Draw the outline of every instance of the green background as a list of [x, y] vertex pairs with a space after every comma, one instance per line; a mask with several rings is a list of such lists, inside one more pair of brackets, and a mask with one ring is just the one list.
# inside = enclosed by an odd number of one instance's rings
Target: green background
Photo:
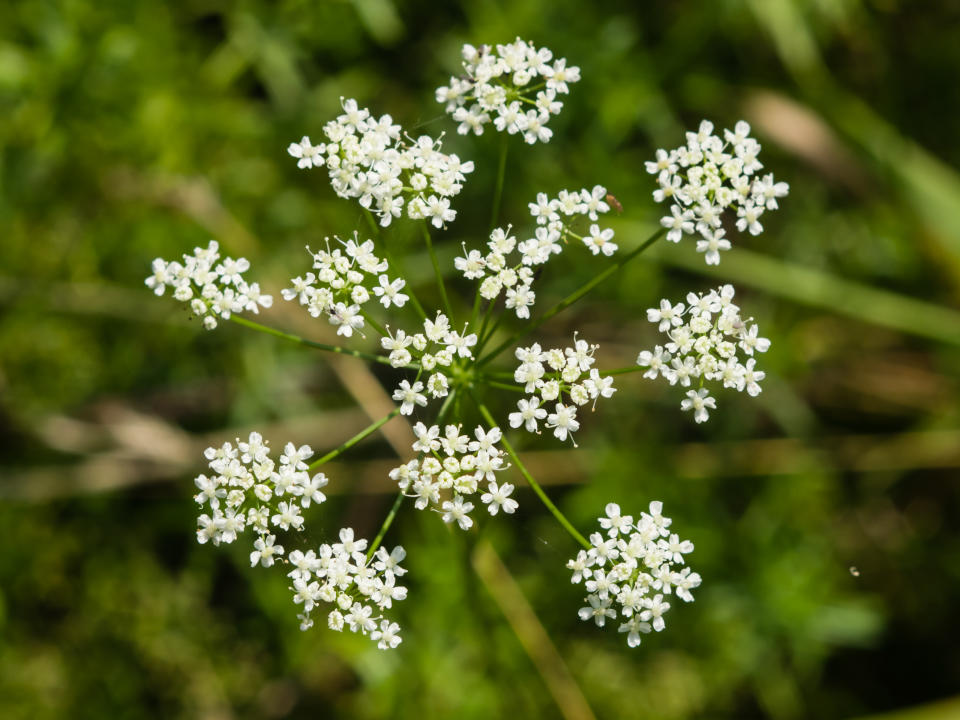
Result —
[[[960, 603], [958, 358], [960, 354], [960, 146], [957, 141], [960, 4], [954, 0], [712, 0], [657, 2], [394, 2], [38, 1], [0, 3], [0, 716], [7, 718], [505, 717], [696, 718], [944, 718], [960, 716], [960, 655], [955, 642]], [[733, 281], [743, 308], [773, 342], [759, 399], [722, 391], [710, 423], [697, 427], [680, 411], [678, 390], [631, 375], [618, 379], [619, 393], [585, 420], [578, 451], [520, 437], [532, 469], [582, 531], [612, 499], [634, 513], [660, 498], [679, 532], [697, 545], [690, 562], [705, 579], [694, 604], [674, 607], [664, 631], [630, 651], [621, 637], [577, 620], [582, 595], [563, 566], [576, 547], [527, 490], [515, 518], [480, 519], [479, 531], [452, 534], [434, 517], [406, 509], [386, 540], [407, 546], [410, 596], [395, 612], [406, 633], [398, 652], [380, 653], [368, 640], [319, 628], [301, 634], [283, 574], [249, 569], [246, 543], [218, 549], [195, 544], [191, 477], [203, 469], [202, 447], [260, 428], [277, 446], [292, 438], [326, 451], [364, 426], [381, 396], [366, 369], [230, 325], [207, 334], [170, 298], [157, 299], [141, 284], [154, 257], [174, 258], [215, 236], [226, 252], [252, 260], [252, 276], [278, 297], [265, 321], [324, 339], [330, 330], [279, 299], [279, 288], [308, 268], [304, 245], [364, 227], [355, 203], [335, 198], [322, 171], [299, 172], [284, 147], [307, 133], [317, 139], [343, 94], [422, 132], [447, 132], [446, 147], [478, 164], [456, 206], [459, 220], [437, 239], [445, 258], [484, 239], [499, 138], [460, 138], [432, 96], [457, 68], [461, 43], [508, 42], [518, 35], [550, 48], [583, 70], [546, 145], [511, 143], [502, 217], [520, 224], [535, 193], [604, 183], [625, 207], [615, 224], [622, 249], [648, 236], [660, 214], [642, 163], [707, 116], [722, 127], [747, 118], [764, 148], [761, 160], [792, 189], [760, 237], [740, 237], [717, 269], [706, 267], [689, 242], [658, 248], [538, 333], [543, 344], [561, 344], [576, 329], [599, 344], [604, 367], [625, 366], [656, 338], [643, 310], [664, 298]], [[308, 543], [328, 542], [342, 524], [372, 536], [390, 503], [390, 445], [377, 437], [331, 468], [332, 499], [309, 515]], [[571, 250], [551, 264], [537, 286], [540, 308], [589, 279], [603, 264]], [[413, 275], [430, 273], [408, 223], [391, 230]], [[506, 412], [510, 397], [489, 396], [495, 412]]]

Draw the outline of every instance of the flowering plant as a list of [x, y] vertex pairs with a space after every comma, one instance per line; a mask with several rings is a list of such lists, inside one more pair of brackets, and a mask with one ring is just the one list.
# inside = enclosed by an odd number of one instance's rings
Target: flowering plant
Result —
[[[518, 39], [511, 44], [463, 48], [463, 74], [435, 93], [462, 133], [481, 134], [490, 123], [503, 135], [489, 232], [484, 247], [463, 247], [452, 268], [475, 286], [472, 306], [457, 304], [435, 252], [431, 228], [443, 230], [458, 217], [454, 202], [475, 165], [443, 152], [440, 139], [406, 134], [388, 114], [376, 118], [355, 100], [342, 99], [343, 113], [323, 127], [324, 142], [314, 145], [307, 135], [287, 149], [301, 169], [326, 168], [335, 193], [358, 201], [369, 219], [372, 238], [330, 236], [311, 254], [311, 270], [292, 279], [280, 296], [327, 320], [346, 340], [371, 333], [379, 338], [380, 354], [303, 340], [240, 315], [272, 307], [272, 298], [244, 279], [249, 262], [221, 257], [216, 241], [175, 263], [157, 259], [145, 283], [159, 296], [168, 288], [213, 330], [222, 319], [334, 353], [345, 353], [408, 372], [392, 392], [396, 409], [312, 463], [313, 449], [288, 443], [276, 461], [259, 433], [206, 451], [211, 474], [196, 477], [199, 543], [232, 543], [245, 533], [253, 537], [251, 566], [284, 566], [303, 630], [313, 625], [313, 611], [323, 605], [330, 629], [363, 633], [385, 650], [401, 643], [400, 626], [384, 613], [408, 595], [403, 584], [405, 548], [385, 549], [383, 540], [404, 501], [466, 531], [475, 524], [478, 504], [492, 516], [514, 515], [519, 506], [512, 477], [517, 472], [582, 549], [566, 564], [588, 595], [579, 616], [602, 626], [612, 619], [634, 648], [643, 633], [662, 630], [671, 595], [688, 602], [702, 578], [684, 563], [694, 546], [674, 533], [657, 500], [635, 519], [611, 502], [588, 540], [557, 508], [521, 460], [503, 427], [538, 434], [547, 429], [556, 441], [575, 443], [583, 408], [615, 395], [614, 376], [633, 371], [691, 388], [680, 406], [704, 423], [715, 405], [707, 380], [757, 396], [764, 373], [754, 365], [770, 344], [733, 301], [733, 286], [689, 294], [683, 304], [663, 300], [647, 314], [668, 340], [638, 354], [636, 366], [612, 370], [597, 367], [596, 346], [575, 333], [568, 347], [546, 348], [530, 336], [545, 322], [587, 294], [662, 237], [676, 243], [685, 234], [698, 234], [697, 249], [712, 266], [731, 245], [722, 226], [725, 212], [735, 213], [737, 230], [758, 234], [760, 214], [776, 209], [788, 186], [760, 175], [759, 146], [743, 121], [719, 137], [705, 120], [678, 150], [659, 150], [646, 168], [658, 177], [654, 200], [672, 204], [659, 229], [642, 242], [617, 242], [603, 217], [621, 205], [602, 185], [540, 193], [529, 203], [530, 227], [499, 224], [508, 135], [519, 134], [530, 144], [552, 140], [548, 123], [581, 73], [548, 50]], [[343, 527], [335, 543], [287, 552], [314, 506], [323, 503], [328, 477], [317, 470], [399, 415], [414, 418], [412, 453], [388, 473], [399, 492], [376, 537], [369, 542]], [[426, 309], [392, 260], [385, 228], [404, 218], [418, 224], [434, 270], [441, 307]], [[585, 259], [598, 265], [594, 279], [534, 318], [531, 313], [538, 300], [534, 285], [544, 266], [570, 244], [586, 247]], [[519, 394], [515, 411], [498, 420], [484, 399], [493, 391]], [[523, 324], [490, 348], [510, 314]], [[516, 358], [514, 369], [492, 369], [507, 350]], [[387, 309], [397, 312], [390, 324], [380, 318]]]

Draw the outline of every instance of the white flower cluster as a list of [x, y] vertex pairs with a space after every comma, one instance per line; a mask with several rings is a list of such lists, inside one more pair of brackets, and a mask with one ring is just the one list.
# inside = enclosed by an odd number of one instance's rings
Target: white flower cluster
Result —
[[183, 263], [156, 258], [152, 264], [152, 273], [144, 282], [157, 296], [162, 296], [168, 286], [173, 289], [173, 298], [188, 303], [196, 317], [202, 317], [204, 328], [211, 330], [217, 327], [217, 318], [229, 319], [232, 313], [247, 311], [258, 313], [260, 307], [269, 308], [272, 304], [272, 297], [261, 293], [258, 283], [247, 283], [242, 275], [251, 266], [245, 258], [236, 259], [225, 257], [220, 261], [219, 246], [216, 240], [211, 240], [207, 248], [195, 247], [193, 255], [183, 254]]
[[492, 303], [506, 289], [506, 308], [515, 310], [517, 317], [528, 319], [530, 315], [529, 308], [534, 304], [536, 297], [531, 288], [534, 275], [526, 254], [522, 255], [521, 262], [509, 266], [507, 257], [517, 246], [516, 238], [510, 234], [511, 227], [494, 229], [491, 233], [488, 245], [490, 252], [484, 256], [479, 250], [468, 251], [464, 245], [464, 256], [455, 258], [455, 267], [469, 280], [482, 280], [479, 290], [480, 296]]
[[[511, 228], [497, 228], [492, 231], [488, 244], [489, 252], [485, 255], [478, 250], [467, 251], [464, 245], [464, 256], [455, 259], [455, 266], [467, 279], [482, 280], [479, 290], [481, 297], [493, 303], [505, 288], [507, 309], [513, 309], [519, 318], [528, 319], [536, 297], [531, 287], [534, 277], [532, 268], [546, 263], [551, 257], [562, 252], [564, 242], [570, 237], [580, 240], [596, 255], [602, 252], [606, 256], [612, 255], [618, 247], [612, 241], [613, 229], [601, 229], [595, 221], [610, 209], [606, 188], [598, 185], [591, 190], [561, 191], [557, 198], [551, 199], [544, 193], [539, 193], [535, 202], [529, 204], [530, 210], [538, 225], [533, 237], [519, 242], [510, 234]], [[592, 222], [585, 237], [575, 233], [569, 224], [578, 216], [585, 216]], [[520, 260], [509, 261], [508, 256], [516, 250]]]
[[[539, 225], [534, 238], [521, 244], [521, 253], [532, 258], [530, 264], [542, 264], [553, 254], [559, 254], [561, 249], [558, 243], [572, 237], [581, 241], [594, 255], [610, 256], [619, 248], [612, 240], [615, 232], [611, 229], [601, 229], [597, 223], [600, 215], [610, 211], [609, 201], [616, 202], [603, 186], [597, 185], [590, 189], [584, 188], [577, 191], [563, 190], [553, 200], [544, 193], [538, 193], [536, 201], [528, 204], [531, 215]], [[570, 225], [578, 216], [588, 218], [591, 224], [585, 237], [574, 232]]]
[[739, 121], [733, 130], [724, 130], [723, 139], [713, 133], [714, 125], [704, 119], [696, 132], [686, 132], [687, 146], [668, 151], [657, 149], [655, 160], [646, 162], [647, 172], [656, 175], [659, 188], [653, 195], [656, 202], [671, 201], [671, 214], [661, 219], [661, 225], [669, 230], [667, 240], [678, 243], [683, 234], [698, 233], [702, 239], [697, 241], [696, 250], [705, 254], [706, 264], [719, 265], [720, 251], [730, 250], [731, 245], [721, 225], [723, 212], [728, 209], [735, 210], [737, 217], [736, 226], [739, 231], [758, 235], [764, 230], [759, 221], [764, 211], [778, 209], [777, 199], [788, 195], [789, 186], [783, 182], [775, 182], [773, 174], [757, 175], [764, 166], [757, 160], [761, 147], [751, 136], [749, 123]]
[[286, 444], [277, 464], [271, 459], [269, 445], [259, 433], [252, 432], [246, 442], [237, 439], [236, 446], [228, 441], [218, 448], [210, 447], [204, 453], [214, 474], [210, 478], [202, 473], [194, 480], [199, 491], [194, 499], [199, 505], [208, 507], [210, 514], [203, 513], [198, 519], [197, 539], [201, 544], [211, 541], [216, 545], [233, 542], [245, 529], [251, 529], [260, 536], [255, 545], [256, 551], [250, 555], [252, 565], [259, 563], [265, 567], [272, 565], [274, 556], [283, 554], [283, 547], [274, 545], [275, 537], [268, 534], [272, 528], [301, 530], [304, 522], [300, 509], [324, 502], [327, 497], [320, 491], [329, 482], [323, 472], [310, 477], [307, 461], [314, 453], [307, 444], [298, 448], [291, 443]]
[[[715, 409], [715, 400], [702, 385], [705, 380], [721, 380], [724, 386], [756, 396], [761, 392], [760, 382], [765, 376], [765, 372], [755, 369], [754, 353], [767, 352], [771, 341], [758, 335], [758, 326], [741, 317], [739, 307], [732, 302], [736, 290], [728, 284], [707, 293], [688, 293], [686, 305], [679, 303], [673, 305], [666, 299], [661, 300], [659, 308], [648, 309], [647, 316], [670, 340], [663, 345], [656, 345], [653, 351], [641, 351], [636, 364], [649, 368], [643, 375], [647, 378], [665, 377], [671, 385], [678, 384], [688, 388], [699, 377], [700, 389], [688, 391], [681, 405], [682, 410], [693, 410], [696, 423], [705, 422], [709, 417], [708, 409]], [[738, 356], [738, 349], [749, 357], [744, 364]]]
[[340, 197], [358, 199], [363, 207], [370, 209], [378, 215], [382, 226], [387, 226], [406, 209], [407, 216], [414, 219], [430, 219], [437, 228], [455, 219], [457, 212], [450, 207], [450, 199], [460, 192], [466, 175], [474, 170], [474, 162], [462, 162], [456, 155], [443, 153], [441, 140], [424, 135], [416, 138], [406, 136], [388, 114], [376, 119], [353, 99], [341, 99], [344, 113], [325, 125], [323, 130], [328, 142], [313, 146], [308, 136], [288, 147], [288, 153], [298, 159], [298, 167], [308, 168], [326, 165], [332, 187]]
[[[415, 507], [422, 510], [429, 508], [442, 514], [442, 519], [449, 524], [455, 522], [465, 531], [474, 524], [469, 514], [475, 507], [469, 498], [484, 489], [479, 501], [486, 505], [489, 513], [495, 516], [500, 510], [508, 514], [514, 513], [519, 504], [510, 497], [515, 488], [511, 483], [497, 483], [496, 473], [510, 466], [504, 462], [505, 453], [495, 445], [503, 438], [500, 429], [495, 426], [486, 431], [480, 425], [475, 429], [474, 440], [461, 433], [461, 425], [446, 425], [442, 435], [438, 424], [428, 427], [421, 422], [413, 428], [417, 439], [412, 448], [419, 453], [418, 457], [392, 470], [389, 477], [397, 482], [402, 492], [416, 499]], [[452, 499], [443, 499], [441, 495], [448, 496], [452, 492]]]
[[[528, 432], [538, 432], [538, 422], [546, 418], [546, 427], [553, 430], [554, 436], [561, 440], [570, 439], [580, 426], [577, 416], [577, 408], [600, 397], [609, 398], [615, 391], [612, 377], [602, 377], [597, 369], [591, 367], [595, 361], [593, 355], [598, 345], [590, 345], [583, 339], [578, 340], [575, 333], [573, 347], [542, 350], [539, 344], [518, 348], [514, 354], [520, 362], [514, 373], [515, 381], [524, 386], [525, 393], [536, 393], [518, 401], [518, 412], [509, 414], [509, 423], [514, 429], [523, 425]], [[548, 409], [540, 406], [541, 400], [545, 403], [555, 403], [553, 412], [548, 413]], [[564, 395], [569, 396], [570, 404], [564, 404]]]
[[317, 552], [311, 550], [306, 553], [296, 550], [289, 554], [288, 563], [294, 568], [287, 574], [292, 580], [293, 602], [303, 606], [303, 612], [298, 615], [301, 630], [305, 631], [313, 626], [312, 611], [320, 601], [336, 606], [327, 615], [328, 626], [335, 631], [342, 631], [346, 628], [355, 633], [359, 632], [377, 642], [380, 649], [393, 649], [402, 642], [399, 625], [383, 616], [382, 611], [391, 608], [393, 601], [403, 601], [407, 595], [407, 588], [397, 584], [397, 579], [407, 571], [399, 565], [406, 556], [404, 548], [398, 545], [390, 554], [381, 546], [371, 558], [365, 554], [368, 544], [366, 539], [355, 539], [352, 528], [342, 528], [339, 533], [340, 543], [321, 544]]
[[585, 580], [587, 606], [579, 609], [579, 617], [585, 621], [592, 620], [602, 628], [608, 619], [620, 618], [619, 633], [626, 633], [629, 647], [639, 646], [642, 634], [665, 629], [663, 615], [672, 607], [663, 597], [673, 593], [686, 602], [693, 602], [692, 590], [700, 585], [702, 578], [688, 567], [678, 568], [685, 563], [684, 555], [693, 551], [694, 545], [688, 540], [682, 541], [668, 529], [672, 520], [662, 515], [662, 503], [654, 500], [635, 525], [633, 516], [621, 515], [620, 506], [612, 502], [605, 507], [606, 517], [599, 518], [600, 527], [607, 533], [594, 532], [590, 537], [591, 549], [579, 551], [576, 558], [568, 561], [567, 568], [573, 571], [572, 581], [575, 585]]
[[472, 131], [479, 136], [492, 119], [496, 130], [512, 134], [521, 133], [527, 143], [548, 142], [553, 132], [547, 125], [551, 116], [559, 114], [563, 105], [557, 95], [569, 94], [569, 85], [580, 80], [579, 67], [568, 67], [564, 58], [554, 60], [552, 50], [536, 47], [518, 37], [514, 43], [496, 46], [495, 50], [488, 46], [475, 47], [468, 44], [462, 48], [464, 76], [451, 78], [449, 85], [436, 89], [437, 102], [445, 104], [445, 110], [459, 123], [458, 132], [465, 135]]
[[428, 397], [422, 392], [425, 388], [432, 398], [446, 397], [449, 390], [449, 377], [443, 370], [451, 367], [457, 359], [473, 359], [472, 349], [478, 341], [476, 333], [467, 334], [465, 326], [463, 333], [451, 330], [447, 316], [438, 312], [434, 320], [425, 319], [423, 332], [409, 335], [401, 329], [381, 339], [381, 346], [389, 352], [389, 359], [392, 367], [403, 367], [415, 360], [422, 370], [431, 373], [426, 382], [426, 386], [418, 380], [411, 385], [406, 379], [402, 381], [392, 397], [401, 404], [401, 414], [408, 415], [412, 413], [414, 406], [426, 406]]
[[327, 249], [314, 253], [308, 249], [312, 256], [314, 273], [292, 279], [292, 288], [281, 290], [282, 297], [289, 301], [296, 299], [315, 317], [326, 315], [330, 323], [337, 328], [337, 334], [349, 337], [356, 331], [363, 331], [364, 319], [361, 313], [362, 306], [375, 296], [387, 309], [391, 306], [402, 307], [410, 297], [400, 291], [406, 286], [403, 279], [390, 280], [387, 275], [388, 263], [374, 255], [374, 242], [370, 240], [360, 243], [355, 232], [354, 238], [345, 242], [334, 236], [344, 249], [330, 249], [330, 238], [325, 238]]

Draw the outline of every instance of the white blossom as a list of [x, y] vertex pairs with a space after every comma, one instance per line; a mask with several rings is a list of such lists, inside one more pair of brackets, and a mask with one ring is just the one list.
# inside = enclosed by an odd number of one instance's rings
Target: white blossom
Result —
[[510, 514], [514, 513], [518, 506], [518, 503], [510, 497], [515, 487], [509, 483], [504, 483], [498, 486], [496, 482], [492, 481], [489, 483], [487, 492], [481, 496], [481, 502], [487, 505], [490, 515], [496, 515], [501, 508], [504, 513]]
[[392, 280], [385, 274], [389, 269], [387, 261], [380, 258], [374, 253], [374, 240], [361, 241], [356, 231], [352, 238], [345, 241], [336, 236], [324, 239], [325, 248], [316, 252], [307, 249], [313, 260], [312, 271], [291, 280], [292, 287], [281, 290], [284, 300], [296, 301], [314, 317], [326, 317], [329, 323], [337, 328], [338, 335], [351, 337], [354, 331], [362, 332], [365, 322], [362, 313], [363, 306], [376, 296], [385, 307], [395, 306], [402, 307], [409, 297], [399, 291], [406, 285], [403, 279]]
[[340, 197], [357, 199], [360, 205], [379, 216], [381, 226], [387, 226], [405, 211], [408, 217], [418, 219], [430, 218], [437, 228], [455, 219], [456, 211], [451, 208], [450, 199], [460, 193], [467, 174], [474, 170], [473, 162], [462, 162], [457, 156], [442, 153], [442, 140], [423, 135], [415, 138], [403, 133], [401, 128], [388, 114], [375, 119], [367, 109], [359, 107], [356, 100], [340, 98], [344, 113], [323, 127], [328, 142], [314, 147], [307, 137], [289, 146], [288, 152], [298, 160], [298, 167], [308, 168], [326, 165], [331, 185]]
[[514, 381], [531, 395], [518, 401], [518, 411], [510, 414], [508, 419], [511, 427], [517, 428], [522, 425], [528, 432], [538, 432], [538, 422], [545, 419], [547, 427], [553, 430], [554, 436], [561, 440], [571, 439], [580, 426], [577, 416], [577, 408], [601, 397], [609, 398], [616, 392], [612, 377], [603, 377], [593, 365], [596, 347], [574, 334], [573, 346], [565, 348], [554, 348], [544, 351], [539, 344], [516, 348], [515, 356], [519, 363], [514, 372]]
[[325, 145], [321, 144], [317, 146], [313, 146], [308, 136], [304, 136], [299, 143], [291, 143], [288, 147], [288, 153], [293, 157], [298, 159], [297, 167], [302, 168], [321, 167], [325, 162], [324, 155], [326, 149]]
[[[480, 500], [494, 516], [500, 509], [511, 515], [519, 504], [510, 498], [515, 486], [508, 483], [498, 484], [495, 475], [510, 466], [505, 462], [505, 453], [498, 446], [503, 437], [499, 427], [476, 427], [472, 438], [461, 433], [461, 425], [448, 424], [443, 428], [418, 422], [413, 429], [416, 439], [412, 448], [419, 456], [391, 470], [390, 477], [407, 496], [414, 498], [417, 509], [432, 509], [441, 513], [444, 522], [456, 523], [466, 531], [473, 523], [470, 513], [474, 508], [471, 497], [481, 492]], [[441, 498], [440, 491], [453, 489], [453, 499]]]
[[206, 510], [198, 518], [198, 543], [212, 541], [215, 545], [232, 542], [248, 528], [259, 536], [255, 541], [251, 564], [273, 565], [273, 556], [283, 554], [283, 546], [272, 547], [276, 537], [268, 532], [271, 526], [285, 530], [302, 528], [304, 520], [300, 509], [324, 502], [327, 497], [319, 490], [327, 484], [327, 477], [321, 473], [311, 477], [307, 463], [313, 452], [310, 446], [288, 443], [276, 463], [270, 456], [269, 445], [259, 433], [251, 432], [246, 441], [236, 440], [236, 445], [227, 442], [218, 447], [207, 448], [205, 453], [212, 475], [200, 474], [194, 481], [199, 491], [193, 499]]
[[770, 340], [759, 336], [758, 326], [749, 318], [743, 318], [737, 305], [732, 302], [735, 292], [732, 285], [725, 285], [705, 293], [689, 293], [685, 303], [672, 304], [667, 299], [661, 300], [659, 308], [647, 309], [648, 320], [658, 325], [658, 329], [668, 336], [664, 345], [656, 345], [652, 351], [640, 351], [636, 364], [647, 368], [643, 375], [647, 379], [665, 378], [670, 384], [690, 388], [681, 403], [681, 410], [692, 411], [697, 424], [709, 420], [709, 411], [716, 408], [716, 400], [703, 385], [706, 381], [720, 382], [724, 386], [756, 396], [761, 392], [760, 384], [766, 373], [755, 368], [756, 358], [748, 357], [744, 363], [738, 351], [749, 356], [769, 350]]
[[667, 531], [671, 519], [661, 516], [662, 502], [650, 502], [649, 513], [643, 512], [635, 523], [633, 517], [622, 515], [619, 504], [611, 503], [605, 507], [606, 517], [599, 518], [600, 526], [607, 534], [593, 533], [590, 537], [591, 548], [581, 551], [567, 563], [574, 584], [585, 583], [587, 605], [578, 611], [579, 618], [603, 627], [608, 619], [619, 619], [618, 632], [627, 634], [627, 646], [634, 647], [640, 644], [642, 634], [665, 629], [664, 616], [672, 605], [664, 598], [674, 591], [685, 603], [694, 600], [690, 591], [701, 584], [700, 576], [685, 566], [685, 555], [693, 551], [693, 543]]
[[384, 616], [381, 611], [391, 608], [394, 601], [403, 601], [407, 595], [407, 588], [397, 584], [397, 579], [406, 572], [399, 564], [405, 557], [405, 550], [399, 545], [389, 552], [381, 545], [369, 560], [365, 552], [368, 545], [367, 540], [355, 538], [353, 528], [342, 528], [339, 533], [340, 542], [320, 545], [318, 549], [304, 553], [298, 550], [290, 553], [288, 561], [292, 568], [287, 574], [290, 579], [294, 604], [303, 604], [303, 611], [299, 616], [301, 630], [308, 630], [313, 624], [311, 613], [321, 602], [334, 606], [327, 614], [327, 625], [332, 630], [341, 632], [345, 629], [370, 636], [380, 649], [393, 649], [401, 642], [399, 626]]
[[426, 406], [427, 402], [427, 397], [420, 392], [424, 387], [422, 382], [417, 381], [411, 386], [408, 380], [403, 380], [392, 396], [394, 400], [401, 403], [401, 414], [406, 415], [410, 415], [413, 411], [414, 405]]
[[517, 38], [515, 42], [494, 47], [465, 45], [462, 50], [464, 76], [450, 78], [450, 85], [437, 88], [436, 99], [458, 124], [458, 133], [481, 135], [485, 126], [492, 122], [498, 131], [522, 135], [526, 143], [548, 142], [553, 132], [547, 125], [552, 116], [559, 114], [563, 104], [556, 96], [569, 93], [569, 85], [580, 80], [579, 67], [568, 67], [564, 58], [554, 60], [552, 52]]
[[[427, 378], [426, 389], [432, 400], [447, 396], [450, 385], [449, 367], [455, 363], [474, 360], [473, 349], [478, 341], [477, 333], [468, 332], [466, 327], [461, 332], [450, 329], [448, 317], [438, 312], [433, 319], [424, 319], [423, 332], [409, 335], [402, 329], [394, 331], [387, 330], [388, 334], [381, 338], [381, 345], [387, 352], [392, 366], [401, 367], [415, 362], [424, 370], [430, 371], [431, 375]], [[421, 386], [415, 391], [411, 391], [409, 381], [403, 380], [392, 396], [402, 404], [402, 414], [410, 414], [416, 406], [427, 406], [428, 398], [419, 392], [425, 388], [419, 381], [415, 385]]]
[[144, 282], [157, 296], [162, 296], [167, 288], [171, 288], [174, 298], [190, 305], [192, 312], [201, 319], [204, 328], [211, 330], [217, 327], [219, 319], [229, 319], [233, 313], [249, 312], [258, 313], [260, 308], [272, 307], [273, 297], [262, 293], [257, 283], [247, 283], [242, 275], [251, 266], [245, 258], [235, 259], [227, 257], [220, 262], [219, 244], [212, 239], [206, 248], [195, 247], [193, 255], [183, 254], [183, 263], [156, 258], [152, 264], [152, 273]]
[[737, 231], [758, 235], [764, 230], [759, 219], [764, 212], [778, 209], [778, 198], [788, 195], [787, 183], [775, 182], [772, 173], [761, 177], [757, 173], [764, 167], [757, 158], [761, 148], [755, 139], [750, 138], [750, 125], [743, 121], [737, 123], [733, 131], [725, 130], [722, 138], [714, 132], [713, 124], [704, 119], [697, 132], [688, 132], [686, 146], [671, 150], [657, 149], [655, 160], [646, 162], [646, 170], [657, 177], [658, 188], [653, 194], [656, 202], [671, 201], [670, 214], [661, 219], [661, 225], [668, 230], [667, 240], [678, 243], [682, 235], [700, 234], [695, 250], [703, 253], [707, 264], [718, 265], [722, 252], [732, 248], [721, 225], [721, 217], [727, 209], [735, 212]]
[[485, 255], [478, 250], [468, 250], [464, 243], [463, 249], [464, 255], [455, 259], [455, 267], [468, 279], [479, 282], [479, 292], [486, 301], [494, 302], [502, 293], [505, 297], [505, 306], [522, 319], [530, 319], [530, 309], [537, 299], [532, 287], [535, 268], [546, 263], [551, 257], [560, 254], [569, 239], [579, 240], [595, 255], [611, 256], [618, 248], [612, 241], [615, 232], [611, 229], [601, 229], [597, 223], [590, 224], [588, 235], [582, 236], [574, 231], [574, 222], [580, 217], [598, 220], [598, 213], [607, 213], [610, 209], [606, 188], [597, 184], [591, 189], [563, 190], [553, 200], [544, 193], [538, 193], [536, 201], [529, 203], [530, 212], [537, 224], [532, 237], [518, 242], [512, 231], [512, 226], [495, 228], [491, 233], [487, 245], [489, 251]]

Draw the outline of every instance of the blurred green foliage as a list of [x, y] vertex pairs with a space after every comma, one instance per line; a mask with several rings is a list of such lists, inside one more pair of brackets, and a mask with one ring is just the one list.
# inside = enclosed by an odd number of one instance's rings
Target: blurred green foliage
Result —
[[[921, 705], [958, 692], [960, 656], [952, 637], [960, 606], [958, 347], [960, 343], [960, 147], [957, 140], [960, 4], [952, 0], [690, 0], [683, 2], [399, 2], [24, 0], [0, 5], [0, 492], [0, 715], [5, 718], [278, 717], [558, 717], [553, 695], [498, 605], [496, 589], [472, 567], [478, 537], [496, 547], [598, 718], [853, 717]], [[617, 231], [623, 248], [642, 239], [658, 218], [642, 162], [705, 116], [726, 127], [745, 116], [765, 146], [763, 162], [793, 189], [762, 237], [743, 239], [716, 270], [663, 247], [542, 329], [547, 343], [581, 327], [613, 365], [627, 365], [653, 338], [642, 311], [660, 298], [731, 280], [773, 344], [759, 401], [726, 395], [709, 425], [695, 428], [677, 410], [677, 394], [631, 375], [585, 430], [581, 453], [539, 465], [577, 484], [550, 490], [584, 530], [610, 499], [636, 510], [657, 497], [697, 546], [692, 562], [705, 578], [695, 604], [673, 610], [667, 630], [635, 649], [575, 618], [581, 595], [562, 567], [575, 548], [531, 494], [515, 522], [481, 522], [479, 533], [451, 534], [432, 517], [407, 512], [390, 533], [409, 549], [410, 597], [398, 611], [406, 640], [394, 654], [320, 628], [300, 634], [282, 576], [250, 571], [242, 547], [214, 549], [193, 543], [192, 477], [202, 460], [182, 447], [281, 422], [345, 412], [357, 404], [323, 357], [230, 327], [205, 334], [172, 301], [156, 299], [141, 285], [152, 257], [176, 257], [215, 236], [230, 254], [248, 256], [261, 283], [275, 291], [305, 266], [304, 244], [363, 227], [356, 205], [334, 198], [322, 174], [297, 171], [283, 149], [304, 134], [316, 135], [346, 94], [412, 128], [448, 133], [449, 146], [479, 165], [457, 204], [461, 216], [441, 242], [449, 256], [486, 226], [497, 138], [460, 139], [433, 99], [433, 89], [457, 69], [460, 44], [508, 41], [520, 34], [583, 68], [548, 146], [511, 147], [503, 217], [520, 221], [535, 192], [603, 183], [626, 207]], [[335, 497], [316, 514], [320, 534], [349, 522], [367, 535], [380, 524], [389, 496], [362, 493]], [[555, 299], [582, 283], [599, 266], [563, 257], [537, 291]], [[347, 436], [329, 424], [313, 447], [333, 447]], [[385, 443], [366, 444], [356, 460], [392, 457]], [[922, 717], [957, 717], [956, 702], [931, 707]], [[303, 320], [278, 308], [270, 320], [287, 327]], [[394, 242], [415, 246], [401, 225]]]

